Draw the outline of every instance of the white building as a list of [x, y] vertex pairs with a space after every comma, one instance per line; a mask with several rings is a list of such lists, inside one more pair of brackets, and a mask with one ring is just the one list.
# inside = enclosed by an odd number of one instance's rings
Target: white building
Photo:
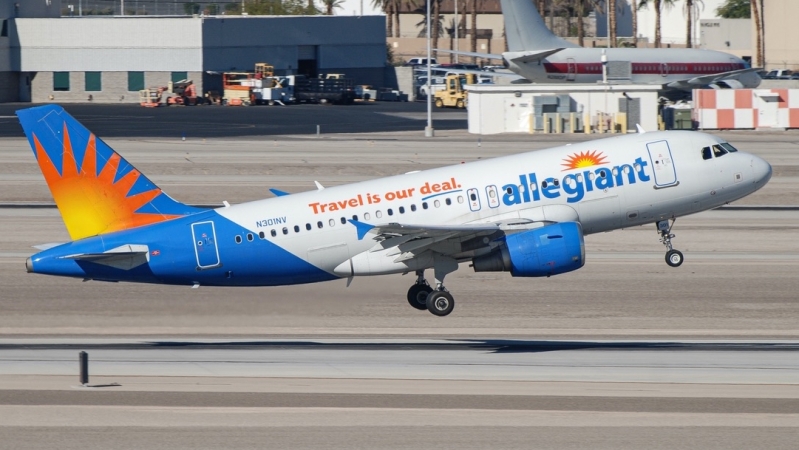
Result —
[[385, 16], [161, 16], [104, 16], [60, 17], [61, 0], [27, 0], [23, 2], [0, 0], [4, 34], [0, 39], [0, 77], [4, 77], [6, 89], [0, 92], [0, 101], [65, 102], [138, 102], [138, 91], [146, 87], [165, 86], [170, 82], [188, 78], [194, 81], [200, 95], [204, 89], [219, 89], [219, 72], [252, 70], [257, 62], [271, 63], [278, 74], [299, 73], [313, 76], [324, 73], [344, 73], [360, 84], [384, 85], [386, 59]]

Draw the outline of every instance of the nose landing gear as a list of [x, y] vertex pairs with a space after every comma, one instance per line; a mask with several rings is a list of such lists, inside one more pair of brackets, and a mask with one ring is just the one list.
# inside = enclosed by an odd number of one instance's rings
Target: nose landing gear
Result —
[[673, 249], [671, 241], [672, 238], [677, 237], [671, 233], [671, 229], [676, 221], [676, 219], [672, 219], [671, 224], [668, 219], [656, 222], [657, 229], [660, 235], [660, 242], [668, 249], [665, 256], [666, 263], [672, 267], [678, 267], [683, 263], [684, 259], [683, 255], [680, 251]]

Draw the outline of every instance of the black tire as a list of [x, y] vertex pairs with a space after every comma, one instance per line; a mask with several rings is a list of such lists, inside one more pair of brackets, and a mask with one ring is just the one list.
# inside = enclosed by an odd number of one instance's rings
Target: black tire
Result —
[[683, 255], [680, 251], [676, 250], [671, 250], [666, 253], [665, 259], [667, 264], [672, 267], [678, 267], [683, 264], [684, 259]]
[[432, 290], [431, 286], [424, 284], [413, 284], [409, 290], [408, 289], [407, 298], [410, 305], [414, 308], [418, 310], [427, 310], [427, 302], [426, 304], [427, 297]]
[[435, 102], [435, 106], [438, 108], [443, 108], [444, 106], [443, 101], [440, 99], [436, 99]]
[[464, 109], [466, 107], [465, 104], [464, 100], [460, 99], [456, 102], [456, 108], [460, 109]]
[[433, 291], [427, 296], [426, 303], [428, 311], [437, 316], [445, 316], [451, 313], [454, 308], [454, 300], [451, 294], [445, 291]]

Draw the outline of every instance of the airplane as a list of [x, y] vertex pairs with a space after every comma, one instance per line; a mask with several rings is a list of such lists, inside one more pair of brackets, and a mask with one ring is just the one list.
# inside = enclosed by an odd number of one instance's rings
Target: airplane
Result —
[[[605, 71], [611, 79], [617, 75], [628, 83], [662, 85], [668, 89], [689, 90], [700, 87], [723, 88], [757, 88], [762, 78], [745, 61], [730, 54], [703, 49], [669, 48], [584, 48], [558, 37], [548, 29], [532, 2], [527, 0], [500, 0], [502, 8], [509, 51], [499, 54], [493, 54], [436, 49], [438, 52], [449, 53], [482, 58], [502, 60], [512, 73], [495, 72], [491, 75], [510, 76], [518, 79], [512, 82], [555, 83], [601, 83], [605, 81]], [[622, 74], [614, 74], [616, 68], [621, 70]]]
[[[548, 277], [577, 270], [586, 263], [584, 235], [655, 223], [669, 266], [679, 267], [684, 255], [672, 246], [674, 221], [679, 217], [722, 206], [762, 188], [772, 176], [771, 166], [759, 157], [740, 151], [719, 137], [692, 131], [643, 132], [355, 183], [291, 194], [275, 189], [273, 198], [212, 209], [192, 207], [175, 200], [56, 104], [17, 110], [17, 114], [72, 241], [43, 245], [26, 262], [27, 272], [110, 282], [132, 282], [195, 286], [276, 286], [346, 279], [348, 287], [354, 277], [414, 273], [417, 279], [406, 295], [411, 307], [445, 317], [454, 309], [454, 298], [444, 285], [445, 277], [467, 262], [475, 272], [504, 271], [515, 277]], [[433, 270], [433, 286], [425, 280], [426, 270]]]

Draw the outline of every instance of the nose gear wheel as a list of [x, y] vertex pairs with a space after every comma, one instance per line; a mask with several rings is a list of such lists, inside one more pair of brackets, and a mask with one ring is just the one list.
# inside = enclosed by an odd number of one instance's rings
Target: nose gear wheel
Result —
[[667, 248], [667, 252], [665, 258], [667, 264], [672, 267], [678, 267], [683, 263], [684, 259], [683, 255], [680, 251], [673, 249], [671, 239], [677, 236], [670, 232], [677, 219], [672, 219], [671, 222], [667, 220], [658, 221], [656, 224], [658, 232], [660, 235], [660, 242]]

